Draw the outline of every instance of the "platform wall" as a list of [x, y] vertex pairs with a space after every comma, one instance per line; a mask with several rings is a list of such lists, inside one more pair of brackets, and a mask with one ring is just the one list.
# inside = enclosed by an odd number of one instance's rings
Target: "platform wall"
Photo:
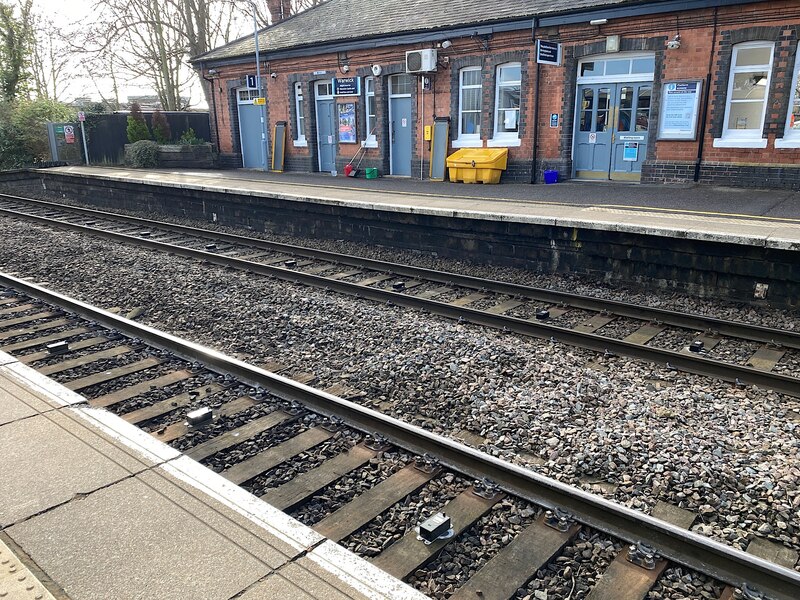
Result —
[[150, 215], [162, 213], [279, 234], [352, 241], [422, 251], [482, 264], [505, 265], [547, 273], [576, 273], [611, 282], [654, 289], [676, 289], [703, 296], [752, 302], [756, 283], [769, 284], [768, 302], [777, 306], [797, 306], [800, 302], [800, 251], [781, 250], [752, 245], [693, 240], [580, 227], [566, 227], [473, 218], [454, 218], [440, 215], [397, 212], [198, 190], [190, 188], [135, 184], [47, 172], [28, 184], [102, 207], [140, 211]]

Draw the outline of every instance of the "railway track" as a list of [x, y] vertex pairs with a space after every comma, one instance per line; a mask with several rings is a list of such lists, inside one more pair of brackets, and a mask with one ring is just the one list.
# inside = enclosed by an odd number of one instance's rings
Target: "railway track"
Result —
[[[0, 348], [85, 396], [91, 406], [104, 407], [252, 491], [279, 508], [292, 511], [329, 538], [352, 546], [358, 535], [386, 519], [411, 498], [426, 499], [418, 532], [410, 522], [397, 524], [402, 533], [387, 537], [379, 546], [363, 549], [375, 564], [402, 579], [419, 578], [430, 563], [444, 569], [438, 558], [466, 537], [474, 536], [489, 515], [508, 509], [509, 502], [522, 507], [527, 517], [517, 532], [470, 577], [453, 585], [449, 598], [510, 598], [587, 528], [598, 529], [624, 545], [586, 597], [595, 600], [643, 599], [670, 563], [684, 565], [730, 585], [722, 597], [793, 599], [800, 597], [800, 572], [766, 560], [762, 544], [751, 555], [688, 531], [693, 518], [664, 506], [666, 519], [647, 516], [335, 396], [336, 388], [321, 392], [303, 384], [310, 376], [286, 370], [281, 364], [257, 367], [7, 275], [0, 273]], [[369, 484], [344, 489], [343, 481], [363, 481], [366, 470], [382, 474]], [[436, 493], [442, 480], [457, 482], [448, 494]], [[426, 518], [441, 514], [442, 523], [430, 523]], [[303, 511], [312, 502], [315, 510]]]
[[[657, 363], [671, 369], [717, 378], [738, 385], [756, 385], [800, 398], [800, 333], [586, 296], [472, 277], [464, 275], [363, 258], [246, 237], [5, 194], [0, 194], [0, 214], [180, 255], [220, 265], [401, 306], [422, 309], [441, 316], [589, 349], [606, 354], [622, 355]], [[743, 357], [742, 364], [725, 360], [732, 352]]]

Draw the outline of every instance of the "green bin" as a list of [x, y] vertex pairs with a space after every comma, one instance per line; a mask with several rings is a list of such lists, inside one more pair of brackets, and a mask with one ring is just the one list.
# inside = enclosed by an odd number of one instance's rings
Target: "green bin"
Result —
[[365, 178], [368, 179], [376, 179], [378, 176], [378, 169], [376, 168], [366, 168], [365, 171]]

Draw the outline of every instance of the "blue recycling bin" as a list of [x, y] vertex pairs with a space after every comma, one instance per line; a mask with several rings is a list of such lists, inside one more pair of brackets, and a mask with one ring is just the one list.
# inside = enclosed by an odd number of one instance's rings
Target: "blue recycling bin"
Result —
[[545, 184], [553, 184], [558, 183], [558, 170], [544, 170], [544, 180]]

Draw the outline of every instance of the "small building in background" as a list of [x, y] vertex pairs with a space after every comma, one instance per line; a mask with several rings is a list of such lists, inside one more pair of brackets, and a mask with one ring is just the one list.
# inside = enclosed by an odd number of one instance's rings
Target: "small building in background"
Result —
[[[508, 167], [500, 181], [541, 182], [545, 171], [558, 171], [560, 179], [645, 182], [699, 182], [754, 187], [800, 188], [800, 99], [797, 52], [800, 6], [796, 1], [692, 0], [554, 0], [546, 3], [523, 0], [469, 4], [454, 0], [385, 0], [381, 2], [332, 0], [260, 31], [262, 90], [253, 86], [256, 69], [252, 35], [192, 59], [211, 87], [212, 134], [225, 166], [261, 168], [263, 151], [269, 161], [275, 123], [286, 122], [285, 170], [339, 173], [358, 151], [364, 151], [362, 167], [375, 167], [384, 175], [428, 178], [431, 144], [426, 129], [437, 119], [450, 118], [447, 153], [459, 148], [508, 148]], [[262, 149], [261, 115], [266, 114], [268, 138]], [[266, 96], [263, 108], [255, 100]]]

